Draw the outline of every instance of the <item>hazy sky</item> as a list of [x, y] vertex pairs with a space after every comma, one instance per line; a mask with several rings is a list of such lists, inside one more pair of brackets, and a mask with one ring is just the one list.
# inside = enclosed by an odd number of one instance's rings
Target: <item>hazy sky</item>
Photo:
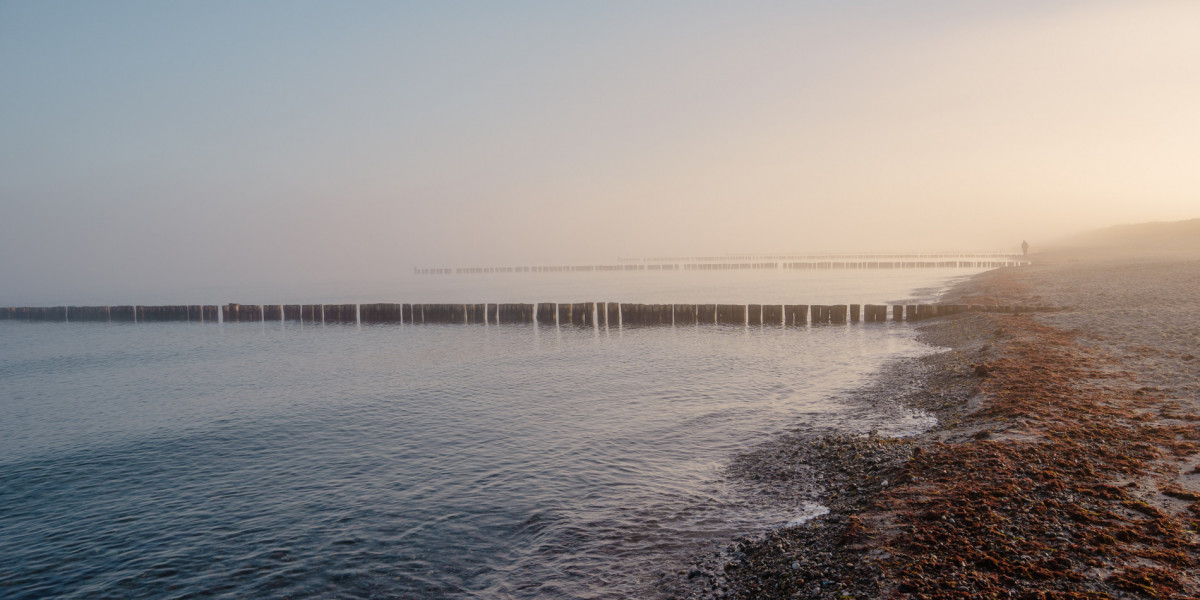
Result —
[[611, 262], [618, 256], [875, 250], [1008, 249], [1083, 228], [1200, 217], [1200, 1], [1068, 1], [518, 2], [226, 2], [0, 1], [0, 296], [84, 302], [92, 288], [235, 284], [249, 280], [310, 281], [386, 276], [420, 266]]

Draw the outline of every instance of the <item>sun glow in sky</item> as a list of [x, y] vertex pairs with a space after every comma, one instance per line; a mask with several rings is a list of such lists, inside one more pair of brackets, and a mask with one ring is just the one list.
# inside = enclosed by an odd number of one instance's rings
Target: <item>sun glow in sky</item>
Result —
[[251, 2], [0, 2], [0, 289], [40, 302], [87, 302], [90, 290], [228, 284], [265, 278], [291, 282], [380, 278], [418, 266], [537, 264], [611, 262], [618, 256], [834, 251], [1007, 250], [1096, 226], [1200, 217], [1200, 3], [1192, 1], [915, 2]]

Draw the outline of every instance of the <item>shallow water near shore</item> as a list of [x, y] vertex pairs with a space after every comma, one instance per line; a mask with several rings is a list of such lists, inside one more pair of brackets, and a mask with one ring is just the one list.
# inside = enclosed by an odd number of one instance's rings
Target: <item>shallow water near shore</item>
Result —
[[[796, 423], [852, 430], [870, 419], [838, 399], [866, 383], [886, 360], [927, 352], [907, 326], [890, 323], [795, 328], [687, 327], [584, 329], [524, 326], [301, 326], [297, 324], [33, 324], [0, 322], [0, 502], [0, 589], [15, 598], [56, 597], [623, 597], [647, 595], [658, 578], [683, 564], [689, 551], [739, 534], [792, 522], [820, 509], [764, 506], [731, 491], [722, 474], [733, 454]], [[812, 274], [794, 300], [811, 302], [903, 300], [915, 289], [936, 290], [962, 271], [916, 271], [873, 288], [856, 274]], [[665, 290], [624, 289], [613, 300], [656, 301]], [[754, 302], [754, 288], [738, 290]]]

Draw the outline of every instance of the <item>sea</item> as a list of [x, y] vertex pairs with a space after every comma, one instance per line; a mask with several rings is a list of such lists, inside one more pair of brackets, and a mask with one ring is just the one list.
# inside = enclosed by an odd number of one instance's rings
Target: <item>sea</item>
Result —
[[[930, 353], [907, 324], [890, 322], [792, 327], [687, 325], [649, 327], [500, 325], [327, 325], [292, 322], [228, 323], [61, 323], [0, 321], [0, 598], [652, 598], [699, 553], [822, 513], [819, 495], [790, 502], [756, 502], [730, 481], [728, 467], [736, 455], [797, 426], [906, 436], [930, 425], [930, 417], [884, 405], [865, 412], [850, 399], [893, 360]], [[889, 269], [495, 274], [403, 277], [380, 284], [319, 289], [257, 290], [245, 297], [178, 299], [180, 303], [435, 302], [572, 302], [860, 304], [923, 301], [978, 269]]]

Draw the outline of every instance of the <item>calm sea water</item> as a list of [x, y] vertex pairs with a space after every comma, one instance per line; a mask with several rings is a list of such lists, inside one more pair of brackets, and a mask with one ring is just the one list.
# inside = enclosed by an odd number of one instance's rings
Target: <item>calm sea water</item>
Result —
[[[614, 598], [647, 595], [660, 574], [684, 567], [689, 554], [732, 537], [811, 516], [817, 502], [765, 507], [741, 496], [727, 484], [722, 471], [734, 454], [797, 423], [844, 428], [911, 426], [908, 421], [873, 422], [838, 399], [866, 382], [889, 359], [926, 352], [906, 325], [585, 329], [524, 326], [301, 326], [297, 324], [116, 324], [0, 322], [0, 596], [14, 598], [198, 597], [439, 598]], [[931, 294], [964, 271], [674, 274], [458, 277], [407, 280], [407, 290], [362, 290], [350, 301], [398, 301], [887, 302]]]

